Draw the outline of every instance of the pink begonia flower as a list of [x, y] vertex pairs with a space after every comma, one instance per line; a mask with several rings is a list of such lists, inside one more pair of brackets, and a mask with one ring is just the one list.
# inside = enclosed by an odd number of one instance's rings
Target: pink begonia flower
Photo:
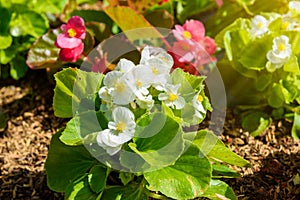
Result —
[[215, 62], [216, 58], [212, 56], [216, 50], [216, 45], [213, 39], [209, 37], [205, 36], [205, 30], [204, 26], [200, 21], [194, 20], [187, 20], [183, 26], [176, 25], [174, 30], [172, 30], [174, 36], [177, 40], [169, 50], [169, 52], [172, 56], [174, 60], [173, 68], [181, 68], [185, 71], [195, 75], [199, 73], [197, 70], [203, 68], [202, 65], [207, 64], [211, 62]]
[[215, 1], [219, 8], [220, 7], [223, 5], [223, 0], [215, 0]]
[[204, 26], [200, 21], [194, 20], [187, 20], [183, 26], [179, 25], [175, 25], [175, 29], [173, 30], [172, 31], [175, 37], [178, 41], [186, 40], [191, 41], [198, 42], [202, 41], [205, 36], [205, 30]]
[[82, 53], [84, 48], [84, 44], [82, 43], [80, 43], [77, 47], [73, 48], [62, 48], [59, 53], [59, 56], [62, 61], [71, 62], [76, 62], [79, 58], [81, 54]]
[[68, 20], [67, 24], [63, 24], [60, 29], [64, 32], [60, 34], [59, 34], [55, 43], [57, 47], [62, 48], [67, 48], [71, 49], [77, 47], [82, 43], [82, 39], [84, 39], [85, 38], [86, 30], [84, 23], [84, 21], [81, 17], [77, 16], [73, 16]]

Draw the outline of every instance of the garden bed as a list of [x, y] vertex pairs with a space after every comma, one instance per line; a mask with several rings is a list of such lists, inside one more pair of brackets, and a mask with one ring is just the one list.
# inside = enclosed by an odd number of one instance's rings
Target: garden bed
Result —
[[[63, 199], [63, 195], [58, 193], [52, 192], [47, 186], [47, 182], [44, 167], [44, 163], [47, 156], [50, 140], [53, 134], [67, 122], [60, 118], [54, 117], [52, 106], [53, 90], [54, 86], [48, 81], [45, 71], [30, 71], [28, 75], [23, 79], [16, 82], [11, 80], [1, 81], [0, 88], [0, 107], [3, 113], [7, 115], [9, 119], [7, 123], [7, 127], [0, 133], [0, 199], [41, 199], [45, 200], [50, 199]], [[241, 129], [237, 124], [238, 121], [231, 112], [228, 112], [223, 134], [221, 138], [232, 150], [246, 159], [252, 164], [252, 168], [234, 168], [242, 174], [241, 178], [225, 180], [234, 190], [239, 199], [300, 199], [299, 181], [300, 167], [300, 142], [292, 139], [290, 135], [291, 124], [286, 121], [275, 121], [262, 136], [255, 139]]]

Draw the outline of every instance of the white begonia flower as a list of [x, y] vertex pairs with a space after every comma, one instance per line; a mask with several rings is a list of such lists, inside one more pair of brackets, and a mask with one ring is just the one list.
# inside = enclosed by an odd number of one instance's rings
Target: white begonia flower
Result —
[[289, 9], [293, 16], [294, 15], [300, 15], [300, 2], [298, 1], [290, 1], [289, 4]]
[[164, 102], [166, 105], [166, 106], [170, 107], [174, 109], [174, 105], [176, 108], [177, 109], [181, 109], [184, 107], [185, 103], [185, 101], [183, 97], [182, 98], [178, 92], [178, 88], [179, 89], [181, 85], [179, 84], [176, 85], [166, 84], [164, 88], [164, 92], [159, 94], [158, 97], [159, 100]]
[[269, 61], [266, 66], [268, 71], [272, 72], [279, 68], [280, 68], [287, 62], [291, 55], [292, 51], [291, 46], [289, 43], [289, 39], [287, 36], [283, 35], [273, 39], [273, 43], [272, 50], [270, 50], [267, 54], [267, 58]]
[[132, 90], [133, 86], [134, 83], [127, 80], [126, 79], [125, 73], [118, 71], [112, 71], [108, 73], [107, 73], [104, 79], [104, 84], [109, 90], [109, 94], [112, 98], [112, 102], [118, 105], [126, 105], [132, 102], [135, 98], [134, 94]]
[[108, 129], [99, 132], [96, 139], [97, 140], [97, 144], [106, 150], [106, 151], [109, 155], [113, 155], [117, 153], [121, 149], [122, 145], [132, 139], [134, 135], [135, 131], [136, 124], [134, 119], [134, 115], [128, 108], [122, 107], [117, 107], [113, 109], [112, 114], [112, 119], [113, 121], [108, 122]]
[[172, 56], [167, 53], [164, 49], [155, 47], [146, 46], [141, 53], [141, 57], [140, 64], [144, 64], [147, 65], [149, 60], [154, 59], [152, 58], [156, 59], [161, 60], [167, 68], [171, 69], [174, 63]]
[[260, 15], [256, 15], [252, 20], [252, 27], [250, 31], [251, 35], [255, 37], [259, 37], [266, 33], [267, 32], [268, 32], [269, 21], [264, 17]]
[[142, 96], [141, 98], [137, 98], [136, 101], [136, 102], [139, 106], [139, 107], [143, 109], [147, 109], [150, 110], [154, 105], [154, 101], [152, 97], [152, 95], [147, 95], [149, 96]]
[[125, 59], [120, 59], [120, 60], [117, 65], [115, 69], [113, 70], [118, 71], [125, 73], [129, 71], [133, 68], [135, 67], [135, 65], [132, 61]]
[[151, 76], [152, 84], [156, 89], [161, 90], [162, 90], [162, 86], [169, 82], [170, 82], [170, 76], [169, 74], [172, 67], [174, 63], [173, 58], [163, 49], [146, 46], [143, 50], [141, 54], [142, 54], [141, 57], [140, 64], [145, 65], [149, 68], [150, 68], [151, 72], [148, 76]]
[[130, 84], [128, 85], [133, 86], [132, 90], [137, 97], [138, 98], [143, 98], [144, 96], [149, 94], [148, 88], [151, 86], [152, 82], [152, 77], [148, 75], [152, 73], [149, 67], [142, 65], [137, 65], [137, 66], [133, 68], [125, 75], [128, 82], [132, 82], [135, 84]]
[[206, 114], [206, 110], [204, 109], [203, 104], [202, 105], [204, 99], [201, 95], [200, 93], [201, 92], [197, 93], [194, 97], [192, 102], [195, 109], [195, 117], [199, 119], [203, 119], [204, 118]]

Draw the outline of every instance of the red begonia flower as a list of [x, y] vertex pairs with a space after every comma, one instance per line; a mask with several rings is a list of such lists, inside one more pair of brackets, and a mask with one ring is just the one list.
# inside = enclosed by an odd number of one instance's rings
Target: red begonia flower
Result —
[[60, 29], [64, 32], [60, 34], [59, 34], [55, 43], [56, 46], [60, 48], [68, 48], [70, 49], [78, 47], [82, 42], [82, 38], [83, 40], [85, 38], [86, 30], [84, 23], [84, 21], [81, 17], [77, 16], [73, 16], [68, 20], [67, 24], [63, 24]]
[[84, 48], [84, 44], [81, 42], [77, 47], [73, 48], [61, 48], [60, 53], [59, 51], [59, 56], [62, 61], [71, 62], [76, 62], [79, 58], [81, 54], [82, 53]]

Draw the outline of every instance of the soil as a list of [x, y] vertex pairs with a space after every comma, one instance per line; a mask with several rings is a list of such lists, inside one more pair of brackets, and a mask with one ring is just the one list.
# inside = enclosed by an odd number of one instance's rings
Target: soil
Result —
[[[51, 84], [45, 71], [41, 70], [37, 71], [29, 71], [25, 78], [18, 81], [8, 80], [0, 80], [0, 119], [1, 121], [1, 111], [8, 118], [6, 127], [2, 127], [0, 122], [0, 199], [6, 200], [17, 199], [52, 200], [63, 199], [63, 195], [52, 191], [47, 186], [47, 181], [44, 167], [44, 163], [46, 158], [51, 137], [57, 130], [65, 125], [66, 120], [55, 117], [53, 113], [52, 102], [54, 85]], [[252, 168], [244, 168], [232, 167], [241, 173], [241, 178], [231, 179], [224, 179], [234, 190], [239, 199], [258, 199], [267, 200], [272, 199], [293, 200], [300, 199], [300, 141], [293, 140], [290, 135], [291, 123], [284, 120], [274, 122], [260, 137], [254, 138], [240, 128], [237, 119], [229, 110], [224, 128], [224, 132], [221, 138], [232, 150], [247, 160], [252, 164]]]

